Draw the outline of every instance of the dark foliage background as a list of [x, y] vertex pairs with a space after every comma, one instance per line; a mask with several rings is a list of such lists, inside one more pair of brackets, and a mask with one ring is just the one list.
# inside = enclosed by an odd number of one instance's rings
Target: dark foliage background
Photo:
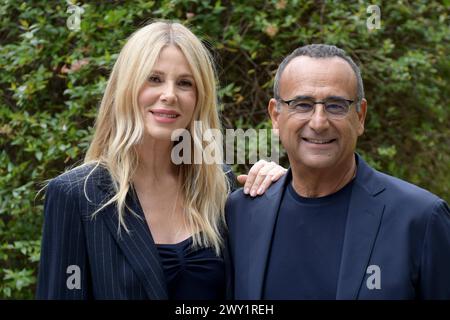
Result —
[[[35, 197], [41, 183], [81, 161], [89, 143], [96, 111], [110, 71], [121, 47], [132, 32], [153, 18], [176, 19], [190, 26], [194, 32], [206, 41], [214, 52], [219, 70], [223, 123], [226, 128], [271, 128], [265, 108], [272, 94], [271, 87], [276, 68], [286, 54], [301, 45], [320, 42], [334, 44], [344, 49], [361, 65], [369, 108], [365, 135], [360, 139], [358, 150], [370, 164], [381, 170], [426, 188], [450, 201], [449, 84], [449, 1], [344, 1], [211, 1], [189, 0], [157, 1], [86, 1], [78, 3], [84, 11], [81, 15], [81, 31], [70, 31], [66, 21], [73, 13], [67, 12], [69, 5], [66, 1], [21, 1], [1, 0], [0, 8], [0, 298], [33, 298], [35, 288], [42, 222], [42, 196]], [[366, 11], [370, 4], [378, 4], [381, 10], [381, 29], [368, 30], [366, 23], [371, 14]], [[234, 167], [236, 171], [244, 172], [248, 166]], [[288, 165], [284, 157], [281, 164]]]

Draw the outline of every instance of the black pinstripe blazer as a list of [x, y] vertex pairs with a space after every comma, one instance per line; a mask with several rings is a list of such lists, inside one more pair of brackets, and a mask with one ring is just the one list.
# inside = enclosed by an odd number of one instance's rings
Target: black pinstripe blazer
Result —
[[[111, 179], [107, 170], [101, 167], [96, 168], [85, 183], [85, 179], [93, 167], [89, 166], [74, 169], [55, 178], [49, 183], [45, 199], [44, 212], [45, 216], [42, 243], [36, 299], [168, 299], [167, 289], [164, 275], [158, 253], [140, 205], [130, 190], [125, 203], [139, 215], [139, 219], [129, 212], [125, 216], [125, 222], [130, 231], [129, 234], [123, 230], [118, 235], [118, 214], [114, 205], [108, 205], [93, 218], [91, 214], [112, 197], [113, 192]], [[230, 171], [226, 174], [233, 183], [235, 177]], [[224, 257], [228, 266], [228, 254], [225, 248]], [[228, 291], [231, 282], [226, 285]], [[86, 200], [86, 194], [90, 201]]]

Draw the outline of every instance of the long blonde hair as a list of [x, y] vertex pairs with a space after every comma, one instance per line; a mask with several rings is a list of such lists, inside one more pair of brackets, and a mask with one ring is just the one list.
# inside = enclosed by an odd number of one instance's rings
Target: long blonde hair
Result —
[[[190, 66], [197, 87], [197, 101], [192, 119], [189, 125], [193, 148], [201, 153], [206, 144], [202, 138], [202, 132], [208, 129], [220, 129], [216, 88], [216, 74], [210, 53], [196, 36], [187, 28], [177, 22], [158, 21], [141, 28], [132, 34], [122, 49], [114, 66], [102, 99], [95, 125], [95, 132], [84, 161], [84, 165], [95, 163], [106, 168], [111, 175], [115, 192], [114, 196], [98, 210], [94, 214], [106, 206], [115, 204], [118, 210], [119, 228], [123, 227], [128, 232], [124, 219], [127, 207], [125, 203], [126, 196], [130, 189], [134, 174], [139, 164], [137, 145], [142, 141], [145, 130], [144, 120], [138, 102], [139, 93], [163, 48], [169, 45], [175, 45], [183, 52]], [[220, 164], [205, 164], [203, 160], [201, 164], [181, 165], [182, 191], [184, 195], [188, 227], [193, 236], [194, 245], [213, 247], [218, 255], [223, 242], [220, 231], [225, 224], [224, 208], [229, 186], [227, 179]], [[208, 141], [207, 145], [217, 144], [217, 141]], [[195, 127], [195, 120], [199, 121]], [[202, 129], [197, 125], [201, 123]]]

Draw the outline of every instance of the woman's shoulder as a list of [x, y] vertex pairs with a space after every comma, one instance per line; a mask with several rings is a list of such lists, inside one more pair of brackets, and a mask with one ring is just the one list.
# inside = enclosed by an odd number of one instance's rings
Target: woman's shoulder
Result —
[[100, 182], [104, 179], [110, 177], [106, 168], [98, 164], [94, 164], [88, 163], [73, 168], [50, 180], [48, 187], [50, 191], [55, 189], [62, 190], [67, 192], [71, 192], [75, 190], [84, 190], [85, 187], [91, 185], [96, 182]]
[[110, 194], [104, 191], [102, 184], [110, 183], [110, 175], [105, 167], [95, 164], [84, 164], [67, 171], [54, 178], [48, 183], [45, 194], [45, 210], [48, 215], [60, 215], [69, 216], [73, 214], [81, 214], [81, 216], [88, 217], [99, 207]]

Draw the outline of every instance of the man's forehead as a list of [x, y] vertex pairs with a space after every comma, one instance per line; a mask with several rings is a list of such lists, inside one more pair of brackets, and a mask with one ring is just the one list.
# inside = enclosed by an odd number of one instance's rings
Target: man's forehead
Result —
[[350, 74], [354, 74], [353, 70], [347, 61], [339, 57], [315, 58], [307, 56], [299, 56], [291, 60], [286, 67], [282, 75], [282, 76], [286, 73], [303, 73], [307, 71], [311, 71], [318, 70], [323, 71], [327, 70], [331, 71], [338, 70], [342, 72], [343, 74], [347, 72]]
[[306, 56], [299, 56], [290, 61], [282, 74], [280, 81], [280, 90], [287, 89], [289, 92], [293, 85], [297, 87], [300, 86], [315, 87], [328, 86], [332, 84], [334, 86], [343, 86], [342, 89], [346, 88], [352, 92], [356, 89], [356, 76], [350, 65], [343, 59], [339, 57], [321, 58], [313, 58]]

